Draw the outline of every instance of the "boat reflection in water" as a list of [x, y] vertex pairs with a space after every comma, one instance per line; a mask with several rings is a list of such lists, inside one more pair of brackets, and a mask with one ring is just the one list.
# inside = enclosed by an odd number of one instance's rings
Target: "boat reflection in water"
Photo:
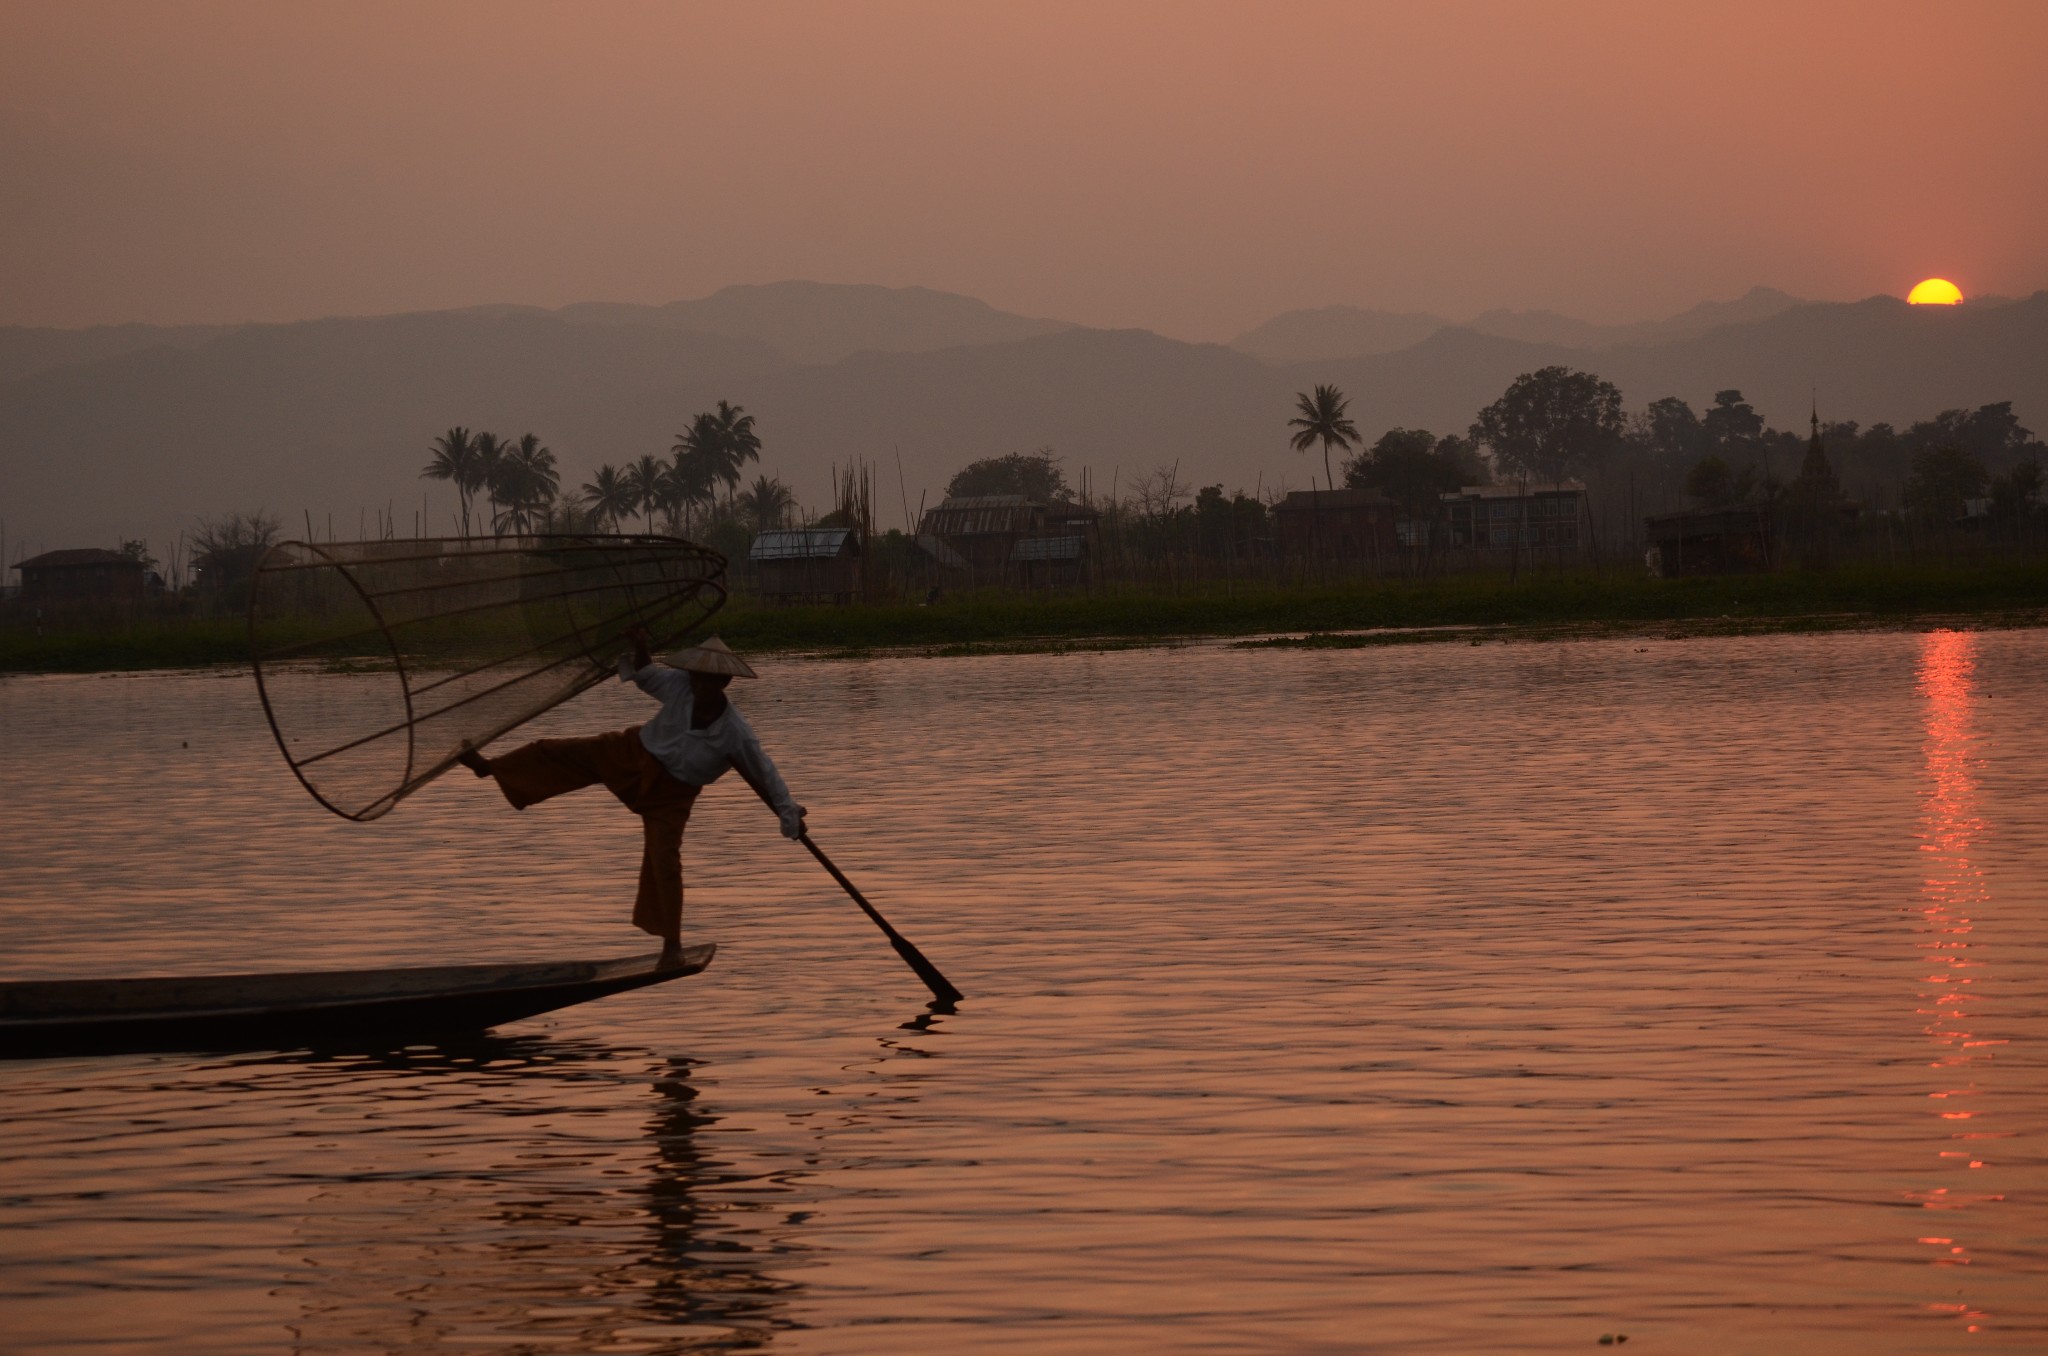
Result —
[[[488, 1037], [458, 1044], [336, 1060], [332, 1094], [368, 1109], [350, 1137], [358, 1171], [323, 1173], [297, 1231], [290, 1279], [274, 1294], [297, 1301], [291, 1351], [309, 1353], [482, 1347], [656, 1352], [757, 1349], [786, 1326], [795, 1285], [781, 1274], [801, 1250], [770, 1186], [707, 1153], [706, 1135], [717, 1122], [691, 1081], [692, 1061], [584, 1042]], [[410, 1082], [411, 1090], [386, 1085], [356, 1099], [349, 1085], [366, 1075]], [[503, 1134], [477, 1144], [478, 1111], [489, 1109]], [[387, 1151], [362, 1152], [381, 1133], [393, 1138]]]

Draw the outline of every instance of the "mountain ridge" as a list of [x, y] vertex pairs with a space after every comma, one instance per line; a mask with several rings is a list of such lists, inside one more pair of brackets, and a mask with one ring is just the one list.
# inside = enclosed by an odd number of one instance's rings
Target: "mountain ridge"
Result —
[[1283, 313], [1229, 341], [1231, 346], [1277, 366], [1320, 359], [1340, 360], [1394, 352], [1423, 340], [1440, 329], [1463, 328], [1498, 337], [1592, 351], [1623, 344], [1650, 343], [1701, 332], [1729, 324], [1765, 319], [1806, 302], [1780, 290], [1759, 285], [1732, 301], [1705, 301], [1663, 320], [1601, 325], [1548, 310], [1491, 309], [1463, 323], [1424, 313], [1393, 312], [1339, 305]]
[[892, 526], [970, 459], [1049, 445], [1105, 492], [1163, 464], [1179, 464], [1184, 481], [1248, 489], [1305, 488], [1321, 461], [1288, 451], [1285, 426], [1297, 392], [1323, 381], [1342, 386], [1368, 442], [1393, 425], [1459, 432], [1520, 373], [1556, 363], [1592, 370], [1620, 386], [1630, 409], [1670, 394], [1703, 408], [1717, 389], [1738, 388], [1778, 427], [1802, 426], [1815, 387], [1825, 418], [1907, 423], [1946, 408], [2006, 399], [2037, 430], [2048, 421], [2048, 291], [1997, 307], [1913, 308], [1894, 298], [1808, 305], [1663, 341], [1592, 351], [1447, 327], [1392, 353], [1273, 366], [1228, 345], [1187, 343], [1144, 331], [1063, 326], [1009, 340], [914, 351], [863, 349], [827, 363], [800, 364], [770, 342], [644, 323], [594, 323], [535, 308], [489, 308], [241, 328], [197, 342], [161, 344], [0, 381], [0, 506], [13, 559], [24, 537], [51, 546], [112, 543], [123, 535], [169, 540], [200, 516], [260, 506], [352, 530], [358, 510], [384, 505], [408, 531], [417, 511], [431, 530], [447, 531], [454, 499], [443, 484], [419, 481], [431, 438], [451, 424], [539, 434], [560, 456], [565, 489], [580, 486], [597, 464], [665, 452], [693, 412], [732, 399], [760, 418], [764, 472], [783, 476], [809, 504], [826, 502], [829, 467], [862, 455], [883, 468], [884, 490], [900, 454], [904, 484], [880, 506]]
[[923, 287], [893, 288], [870, 284], [830, 284], [793, 280], [767, 284], [736, 284], [702, 297], [662, 303], [583, 302], [552, 308], [506, 302], [365, 316], [331, 316], [292, 321], [213, 325], [116, 325], [73, 330], [0, 326], [0, 382], [155, 347], [192, 347], [244, 331], [276, 331], [294, 326], [448, 316], [496, 319], [514, 316], [550, 316], [592, 326], [633, 326], [694, 332], [765, 343], [794, 363], [830, 362], [870, 348], [880, 351], [914, 351], [1011, 340], [1073, 327], [1070, 323], [1003, 312], [976, 298]]

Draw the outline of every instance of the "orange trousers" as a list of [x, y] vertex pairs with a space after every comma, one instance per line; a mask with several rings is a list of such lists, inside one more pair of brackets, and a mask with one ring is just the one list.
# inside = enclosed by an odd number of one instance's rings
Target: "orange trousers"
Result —
[[668, 941], [678, 938], [684, 897], [680, 847], [687, 820], [700, 789], [677, 780], [641, 743], [637, 726], [596, 736], [540, 740], [490, 759], [492, 772], [506, 799], [517, 809], [601, 782], [625, 807], [642, 817], [643, 852], [632, 922], [640, 929]]

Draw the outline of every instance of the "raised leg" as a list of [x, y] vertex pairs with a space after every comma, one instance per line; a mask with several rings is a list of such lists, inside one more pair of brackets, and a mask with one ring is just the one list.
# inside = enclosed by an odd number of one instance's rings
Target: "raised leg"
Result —
[[[622, 731], [593, 736], [535, 741], [489, 760], [487, 766], [508, 801], [519, 810], [552, 797], [610, 780], [619, 774], [621, 767], [633, 768], [632, 753], [638, 749], [637, 738], [622, 739]], [[632, 745], [622, 753], [622, 745]]]

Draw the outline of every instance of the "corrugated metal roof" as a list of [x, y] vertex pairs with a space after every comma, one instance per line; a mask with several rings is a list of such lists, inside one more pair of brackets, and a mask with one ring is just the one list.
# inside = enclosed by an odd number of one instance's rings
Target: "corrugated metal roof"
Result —
[[833, 558], [840, 554], [852, 530], [848, 528], [814, 528], [764, 531], [756, 536], [748, 552], [748, 559], [752, 561]]
[[1073, 560], [1082, 558], [1085, 553], [1085, 538], [1077, 535], [1020, 539], [1014, 543], [1010, 555], [1011, 562]]

